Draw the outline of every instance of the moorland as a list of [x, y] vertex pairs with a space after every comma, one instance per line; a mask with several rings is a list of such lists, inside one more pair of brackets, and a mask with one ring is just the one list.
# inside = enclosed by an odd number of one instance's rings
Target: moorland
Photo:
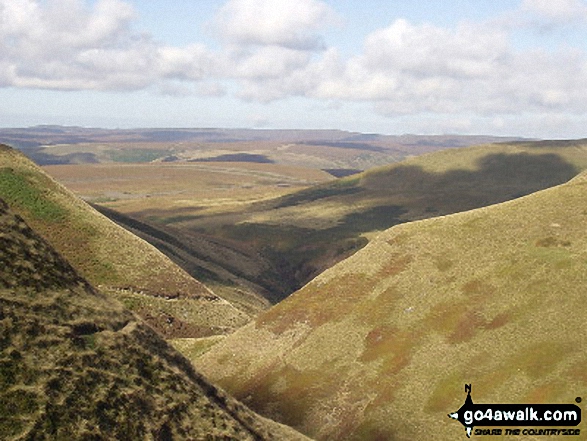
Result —
[[445, 416], [462, 405], [462, 384], [473, 382], [478, 400], [501, 402], [567, 402], [586, 386], [581, 330], [585, 319], [581, 290], [585, 285], [585, 173], [587, 166], [587, 140], [543, 141], [481, 137], [393, 137], [337, 131], [275, 131], [192, 129], [103, 130], [42, 126], [33, 129], [0, 129], [0, 141], [10, 142], [39, 164], [6, 147], [0, 153], [0, 196], [112, 302], [121, 302], [181, 351], [197, 369], [254, 410], [318, 440], [453, 439], [463, 429]]
[[67, 261], [0, 200], [0, 438], [4, 440], [41, 439], [95, 440], [184, 439], [267, 440], [303, 440], [307, 438], [285, 427], [257, 415], [209, 382], [144, 322], [90, 285]]
[[[381, 147], [381, 137], [373, 137], [370, 145], [363, 136], [344, 137], [361, 141], [330, 141], [308, 140], [276, 145], [269, 157], [275, 158], [273, 163], [223, 160], [203, 162], [185, 158], [207, 154], [193, 146], [191, 152], [171, 162], [158, 160], [131, 164], [111, 163], [44, 166], [46, 171], [111, 218], [156, 246], [192, 275], [251, 314], [283, 299], [326, 269], [363, 248], [374, 235], [396, 224], [463, 211], [505, 201], [565, 182], [585, 168], [585, 146], [582, 141], [552, 142], [511, 141], [460, 148], [463, 142], [481, 139], [424, 137], [403, 146], [403, 160], [398, 161], [397, 147], [386, 146], [387, 164], [339, 178], [324, 170], [321, 157], [337, 157], [336, 170], [351, 170], [352, 164]], [[232, 142], [233, 151], [243, 159], [260, 154], [264, 141], [247, 141]], [[287, 163], [293, 152], [297, 152], [297, 163]], [[311, 144], [313, 157], [309, 159], [308, 148]], [[322, 137], [335, 135], [319, 132]], [[70, 152], [78, 146], [69, 145]]]

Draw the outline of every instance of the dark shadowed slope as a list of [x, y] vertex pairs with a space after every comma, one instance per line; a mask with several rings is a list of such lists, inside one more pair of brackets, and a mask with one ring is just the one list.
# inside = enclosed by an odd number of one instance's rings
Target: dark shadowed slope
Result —
[[51, 178], [21, 153], [0, 144], [0, 196], [21, 216], [71, 262], [74, 267], [91, 283], [124, 302], [126, 306], [138, 313], [162, 334], [171, 337], [194, 337], [229, 332], [247, 322], [248, 316], [217, 295], [176, 265], [156, 248], [110, 221]]
[[235, 248], [224, 242], [219, 242], [213, 238], [198, 234], [193, 232], [179, 231], [159, 225], [148, 224], [102, 206], [94, 205], [94, 208], [124, 228], [153, 245], [168, 256], [175, 263], [197, 279], [210, 286], [225, 299], [246, 313], [254, 316], [259, 312], [269, 308], [272, 304], [266, 299], [271, 297], [270, 293], [265, 289], [249, 280], [251, 273], [238, 267], [248, 268], [256, 267], [262, 270], [270, 267], [258, 255]]
[[[577, 141], [490, 145], [447, 150], [417, 157], [395, 164], [322, 184], [275, 199], [252, 205], [233, 212], [210, 216], [182, 212], [177, 218], [173, 212], [159, 213], [157, 219], [181, 234], [198, 233], [233, 245], [263, 260], [246, 268], [246, 259], [230, 262], [232, 272], [240, 271], [241, 276], [272, 294], [270, 300], [274, 303], [284, 298], [323, 271], [363, 247], [373, 235], [396, 224], [464, 211], [509, 200], [568, 181], [587, 166], [587, 142]], [[209, 259], [219, 265], [226, 261], [221, 253], [209, 255]], [[154, 215], [148, 211], [132, 215], [144, 219]]]
[[59, 255], [21, 219], [10, 212], [0, 199], [0, 440], [208, 440], [212, 439], [243, 440], [306, 439], [287, 428], [263, 419], [216, 388], [194, 370], [189, 363], [169, 346], [151, 329], [130, 313], [95, 290]]
[[[466, 438], [461, 424], [446, 417], [464, 403], [463, 385], [472, 383], [475, 403], [572, 403], [587, 392], [587, 302], [587, 176], [585, 172], [568, 183], [504, 203], [452, 215], [398, 225], [380, 234], [364, 249], [318, 276], [310, 283], [213, 348], [195, 363], [206, 373], [258, 411], [289, 424], [320, 440], [378, 441], [446, 440]], [[587, 439], [582, 428], [580, 439]]]

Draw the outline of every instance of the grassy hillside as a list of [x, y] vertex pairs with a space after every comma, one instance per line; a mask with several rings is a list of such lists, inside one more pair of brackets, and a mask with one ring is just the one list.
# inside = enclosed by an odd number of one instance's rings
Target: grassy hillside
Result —
[[[446, 416], [464, 404], [463, 384], [472, 384], [475, 403], [574, 403], [576, 397], [585, 397], [587, 355], [585, 289], [587, 282], [587, 176], [585, 172], [568, 183], [501, 204], [447, 216], [398, 225], [380, 234], [365, 248], [314, 279], [308, 285], [221, 342], [195, 362], [198, 367], [234, 395], [245, 400], [253, 409], [286, 423], [319, 440], [392, 440], [397, 441], [458, 439], [465, 436], [462, 425]], [[502, 181], [507, 184], [508, 174], [502, 173]], [[587, 439], [584, 432], [576, 439]]]
[[[205, 216], [219, 212], [239, 210], [254, 201], [272, 199], [295, 190], [332, 179], [331, 175], [320, 170], [274, 164], [227, 162], [219, 163], [165, 162], [144, 164], [105, 164], [48, 166], [42, 167], [46, 172], [86, 201], [93, 202], [95, 207], [116, 222], [163, 251], [175, 262], [219, 295], [248, 313], [253, 314], [268, 307], [270, 295], [267, 290], [250, 280], [253, 274], [261, 274], [271, 267], [256, 251], [229, 240], [223, 240], [183, 229], [179, 230], [152, 220], [162, 218], [165, 223], [170, 217], [175, 223], [183, 218], [183, 214]], [[149, 212], [139, 220], [127, 217], [125, 213], [145, 212]]]
[[[272, 304], [266, 299], [272, 297], [264, 288], [249, 281], [243, 271], [239, 271], [239, 267], [251, 268], [255, 267], [265, 270], [269, 266], [261, 259], [252, 253], [233, 247], [226, 243], [219, 243], [212, 238], [196, 234], [189, 234], [171, 229], [144, 223], [123, 214], [99, 205], [93, 205], [97, 210], [129, 231], [150, 243], [166, 254], [170, 259], [231, 303], [247, 314], [254, 316], [261, 311], [269, 308]], [[210, 259], [210, 256], [221, 256], [221, 260], [216, 262]]]
[[10, 212], [4, 202], [0, 200], [0, 440], [142, 440], [207, 440], [212, 439], [235, 440], [298, 440], [307, 439], [287, 428], [261, 418], [214, 386], [192, 368], [190, 364], [134, 315], [92, 288], [69, 264], [19, 218]]
[[[498, 203], [566, 182], [587, 167], [587, 141], [575, 141], [502, 144], [447, 150], [411, 158], [402, 162], [322, 184], [267, 201], [240, 206], [235, 210], [206, 214], [195, 208], [168, 209], [163, 212], [146, 209], [128, 214], [135, 217], [172, 227], [180, 234], [204, 234], [261, 257], [267, 269], [260, 270], [260, 265], [244, 268], [244, 260], [235, 263], [232, 272], [237, 271], [272, 294], [271, 301], [277, 302], [305, 284], [322, 271], [362, 248], [374, 234], [397, 224], [449, 214]], [[224, 256], [211, 254], [209, 260], [222, 264]]]
[[77, 270], [93, 284], [123, 301], [125, 305], [134, 310], [164, 335], [172, 337], [186, 337], [203, 336], [231, 331], [248, 321], [248, 316], [235, 308], [228, 302], [220, 298], [203, 285], [173, 263], [163, 254], [151, 245], [126, 231], [103, 216], [52, 179], [23, 155], [9, 147], [0, 145], [0, 196], [20, 215], [70, 261]]

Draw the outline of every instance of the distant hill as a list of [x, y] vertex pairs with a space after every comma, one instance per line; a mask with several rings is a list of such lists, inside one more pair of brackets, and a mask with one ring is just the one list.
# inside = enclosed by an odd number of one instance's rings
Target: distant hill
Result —
[[122, 301], [125, 305], [139, 314], [151, 325], [167, 337], [195, 337], [230, 332], [248, 321], [249, 317], [225, 300], [219, 297], [176, 265], [157, 249], [112, 222], [53, 180], [21, 153], [6, 146], [0, 145], [0, 196], [34, 228], [40, 232], [57, 250], [65, 256], [80, 273], [92, 283]]
[[94, 289], [57, 253], [0, 200], [0, 439], [8, 441], [27, 439], [50, 440], [187, 440], [299, 440], [308, 439], [287, 428], [258, 416], [210, 383], [151, 329], [129, 312]]
[[[587, 142], [583, 140], [572, 141], [530, 142], [486, 145], [440, 151], [407, 159], [401, 162], [328, 182], [264, 202], [242, 207], [237, 211], [208, 216], [186, 210], [175, 213], [170, 209], [164, 216], [159, 212], [159, 222], [174, 228], [178, 235], [198, 233], [234, 244], [265, 261], [264, 271], [258, 271], [259, 263], [248, 268], [245, 261], [235, 262], [241, 275], [271, 294], [270, 300], [275, 303], [301, 287], [321, 272], [365, 246], [369, 238], [394, 225], [468, 210], [506, 201], [566, 182], [587, 167]], [[222, 264], [222, 253], [210, 256], [210, 260]], [[135, 215], [148, 219], [150, 212], [146, 211]]]
[[19, 148], [39, 165], [91, 163], [171, 161], [231, 161], [238, 160], [306, 166], [321, 169], [355, 168], [363, 170], [376, 166], [395, 162], [409, 156], [450, 148], [519, 139], [488, 136], [468, 136], [448, 135], [430, 136], [408, 135], [396, 136], [350, 132], [339, 130], [277, 130], [194, 128], [175, 129], [171, 128], [119, 129], [115, 130], [59, 126], [37, 126], [26, 128], [0, 128], [0, 142]]
[[[359, 252], [316, 277], [303, 288], [213, 348], [195, 363], [197, 367], [258, 412], [284, 422], [319, 440], [395, 441], [463, 439], [465, 435], [462, 425], [446, 416], [464, 405], [464, 384], [472, 384], [475, 403], [573, 403], [587, 391], [587, 357], [585, 288], [587, 284], [587, 173], [583, 173], [570, 182], [504, 203], [456, 214], [397, 225], [381, 233]], [[570, 167], [550, 150], [518, 153], [509, 161], [502, 153], [482, 154], [479, 170], [439, 171], [449, 163], [438, 161], [422, 169], [413, 165], [397, 170], [404, 179], [376, 180], [377, 173], [363, 176], [362, 185], [399, 186], [404, 181], [406, 195], [418, 178], [424, 188], [438, 188], [437, 197], [424, 201], [423, 208], [437, 200], [450, 202], [450, 193], [437, 185], [446, 181], [454, 192], [461, 184], [466, 195], [474, 180], [455, 180], [455, 176], [476, 176], [500, 164], [498, 179], [483, 180], [477, 185], [491, 185], [483, 200], [490, 203], [502, 189], [516, 191], [514, 183], [528, 182], [525, 192], [549, 171], [548, 163], [564, 177]], [[465, 205], [480, 199], [470, 194]]]

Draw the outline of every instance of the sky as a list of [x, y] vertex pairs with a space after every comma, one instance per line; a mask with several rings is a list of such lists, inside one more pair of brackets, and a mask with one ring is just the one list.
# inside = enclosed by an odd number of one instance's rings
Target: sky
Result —
[[113, 128], [154, 127], [300, 129], [334, 129], [383, 134], [479, 134], [555, 139], [587, 137], [587, 0], [385, 0], [174, 0], [0, 0], [0, 127], [23, 127], [44, 124]]

